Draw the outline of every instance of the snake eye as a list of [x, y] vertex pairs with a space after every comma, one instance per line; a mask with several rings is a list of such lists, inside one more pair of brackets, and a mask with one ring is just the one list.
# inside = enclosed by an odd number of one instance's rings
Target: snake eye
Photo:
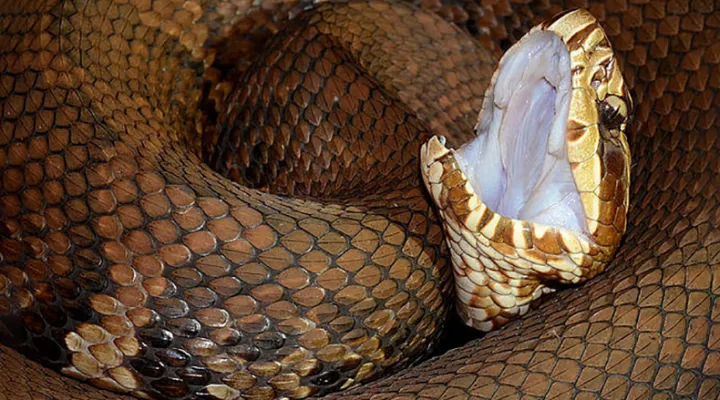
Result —
[[616, 96], [610, 95], [604, 101], [600, 103], [600, 113], [605, 126], [610, 130], [619, 129], [626, 120], [628, 116], [628, 111], [626, 102], [622, 99]]

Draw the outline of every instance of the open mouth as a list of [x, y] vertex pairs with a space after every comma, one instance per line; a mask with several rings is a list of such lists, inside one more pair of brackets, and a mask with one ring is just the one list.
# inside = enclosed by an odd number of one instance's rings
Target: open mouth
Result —
[[570, 55], [561, 38], [553, 32], [535, 31], [526, 36], [505, 54], [493, 79], [493, 84], [487, 93], [476, 129], [477, 137], [454, 152], [457, 161], [481, 201], [493, 211], [505, 217], [564, 228], [580, 234], [587, 234], [587, 224], [580, 196], [572, 174], [567, 155], [567, 122], [571, 96], [571, 70]]
[[491, 330], [526, 312], [531, 303], [547, 293], [551, 282], [578, 283], [593, 277], [604, 270], [618, 246], [626, 225], [630, 178], [630, 153], [625, 133], [632, 102], [606, 36], [596, 19], [587, 10], [575, 10], [559, 15], [551, 21], [537, 26], [505, 53], [486, 93], [474, 139], [455, 150], [448, 149], [443, 139], [435, 136], [421, 147], [421, 168], [423, 179], [442, 219], [453, 265], [458, 313], [467, 324], [483, 331]]

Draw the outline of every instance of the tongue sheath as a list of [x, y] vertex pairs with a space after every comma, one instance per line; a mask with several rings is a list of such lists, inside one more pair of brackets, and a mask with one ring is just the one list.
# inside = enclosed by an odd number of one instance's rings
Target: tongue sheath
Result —
[[540, 31], [529, 35], [505, 54], [495, 75], [494, 86], [487, 94], [477, 129], [477, 138], [467, 143], [454, 153], [459, 164], [483, 202], [492, 210], [506, 217], [565, 228], [581, 234], [587, 232], [584, 212], [567, 157], [566, 128], [570, 95], [570, 62], [567, 48], [560, 38], [552, 32]]

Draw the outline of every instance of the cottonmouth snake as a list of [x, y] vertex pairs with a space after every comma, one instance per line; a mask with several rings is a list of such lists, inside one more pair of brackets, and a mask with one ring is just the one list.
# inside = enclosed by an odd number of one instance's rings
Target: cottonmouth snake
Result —
[[[353, 153], [350, 168], [370, 167], [347, 175], [333, 169], [333, 157], [322, 150], [327, 148], [306, 140], [324, 165], [305, 170], [308, 185], [289, 187], [282, 173], [308, 161], [289, 152], [289, 163], [268, 165], [273, 146], [260, 146], [246, 157], [254, 166], [234, 177], [252, 185], [343, 200], [343, 206], [318, 206], [314, 201], [286, 201], [230, 184], [199, 165], [198, 158], [183, 149], [194, 144], [210, 113], [197, 113], [205, 94], [201, 83], [220, 79], [204, 46], [237, 32], [227, 28], [242, 11], [236, 3], [216, 7], [189, 1], [3, 3], [2, 10], [3, 312], [11, 315], [4, 335], [11, 345], [52, 366], [67, 364], [67, 328], [86, 322], [73, 338], [81, 356], [69, 357], [85, 376], [97, 371], [99, 359], [112, 366], [115, 380], [94, 380], [99, 386], [129, 385], [187, 398], [189, 389], [208, 384], [209, 369], [217, 372], [210, 382], [220, 395], [219, 376], [236, 373], [228, 383], [253, 398], [318, 388], [317, 395], [334, 388], [345, 374], [373, 378], [372, 362], [400, 361], [402, 372], [343, 394], [362, 398], [716, 398], [720, 392], [716, 291], [720, 216], [716, 97], [719, 17], [712, 2], [625, 2], [550, 5], [498, 2], [491, 6], [466, 5], [469, 15], [439, 10], [505, 46], [533, 24], [569, 6], [586, 6], [601, 22], [622, 62], [622, 68], [637, 104], [636, 123], [627, 138], [635, 158], [627, 236], [608, 271], [580, 287], [564, 290], [521, 320], [483, 338], [412, 368], [404, 368], [398, 349], [417, 354], [432, 345], [446, 308], [439, 299], [448, 289], [438, 222], [425, 214], [423, 193], [402, 167], [413, 163], [399, 155], [410, 151], [383, 154], [400, 173], [368, 161], [369, 148], [360, 146]], [[410, 150], [423, 131], [446, 131], [461, 136], [475, 121], [473, 110], [453, 110], [454, 103], [472, 102], [484, 87], [446, 93], [462, 97], [438, 104], [445, 112], [417, 119], [403, 102], [437, 95], [431, 84], [425, 90], [390, 94], [374, 80], [356, 77], [355, 65], [329, 50], [335, 76], [357, 84], [352, 94], [376, 102], [402, 123], [391, 126], [397, 138], [390, 149]], [[106, 398], [107, 394], [39, 367], [3, 347], [0, 381], [9, 398]], [[244, 319], [237, 329], [225, 329], [226, 314], [214, 305], [218, 298], [238, 298], [224, 307], [234, 318]], [[432, 68], [473, 68], [470, 51]], [[346, 106], [362, 115], [352, 121], [363, 127], [373, 111], [347, 98]], [[214, 340], [233, 348], [236, 359], [214, 349]], [[263, 144], [285, 131], [257, 132]], [[359, 254], [339, 260], [350, 242]], [[376, 20], [401, 18], [389, 10], [383, 10]], [[373, 27], [372, 21], [355, 25], [357, 31]], [[403, 51], [392, 46], [383, 49], [400, 57]], [[469, 76], [483, 83], [488, 71]], [[281, 361], [296, 368], [279, 372]], [[255, 290], [238, 296], [240, 285]], [[207, 144], [220, 136], [206, 132]], [[297, 114], [279, 114], [282, 122]], [[229, 273], [230, 263], [244, 267]], [[292, 104], [305, 102], [299, 93]], [[396, 320], [386, 310], [397, 310]]]

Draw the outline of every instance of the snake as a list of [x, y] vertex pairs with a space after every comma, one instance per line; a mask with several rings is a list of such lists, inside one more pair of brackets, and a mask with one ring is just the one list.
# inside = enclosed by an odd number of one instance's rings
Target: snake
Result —
[[[1, 393], [9, 398], [59, 399], [146, 398], [536, 398], [716, 398], [720, 393], [716, 309], [720, 171], [716, 113], [719, 14], [712, 1], [567, 2], [537, 1], [462, 2], [462, 7], [369, 0], [315, 5], [292, 3], [287, 7], [235, 2], [149, 0], [107, 1], [56, 0], [0, 4], [0, 165], [0, 237]], [[536, 239], [537, 222], [504, 221], [485, 206], [483, 226], [467, 223], [467, 214], [492, 202], [463, 163], [462, 144], [474, 139], [478, 112], [489, 109], [498, 49], [532, 44], [532, 39], [579, 15], [585, 31], [570, 23], [566, 35], [605, 32], [614, 54], [602, 71], [622, 74], [626, 85], [604, 90], [588, 76], [592, 90], [614, 100], [602, 107], [604, 148], [628, 148], [610, 180], [629, 184], [613, 195], [614, 234], [596, 234], [601, 228], [584, 200], [578, 237], [558, 229], [552, 236], [565, 261], [556, 263], [562, 291], [535, 299], [534, 292], [555, 289], [544, 274], [524, 274], [515, 285], [488, 285], [471, 270], [495, 253]], [[447, 322], [454, 294], [461, 319], [479, 329], [498, 328], [479, 339], [425, 360], [444, 338], [458, 334]], [[474, 207], [448, 207], [451, 189], [461, 187], [458, 199]], [[464, 276], [482, 289], [464, 291], [452, 285]], [[474, 261], [464, 255], [473, 239], [482, 245]], [[437, 179], [435, 164], [461, 184]], [[609, 249], [583, 250], [582, 239]], [[553, 16], [575, 6], [583, 12]], [[250, 32], [263, 38], [255, 48]], [[600, 170], [613, 170], [602, 157]], [[592, 131], [592, 120], [577, 130]], [[232, 61], [246, 52], [254, 57]]]

